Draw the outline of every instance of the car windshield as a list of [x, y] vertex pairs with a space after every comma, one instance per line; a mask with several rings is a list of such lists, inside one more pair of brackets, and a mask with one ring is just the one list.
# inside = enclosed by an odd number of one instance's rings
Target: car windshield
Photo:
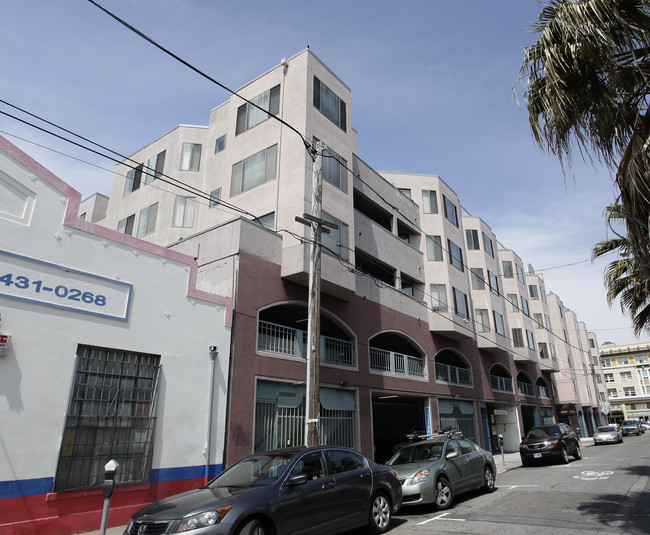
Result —
[[440, 459], [444, 442], [433, 442], [431, 443], [415, 444], [401, 449], [389, 460], [387, 464], [392, 466], [430, 460], [436, 460]]
[[633, 421], [625, 421], [624, 420], [623, 425], [628, 426], [636, 426], [637, 424], [637, 422]]
[[295, 454], [291, 454], [275, 455], [269, 454], [253, 456], [242, 460], [224, 472], [207, 485], [211, 488], [238, 487], [267, 486], [273, 484], [281, 475]]
[[600, 432], [616, 432], [616, 430], [614, 427], [610, 426], [602, 426], [598, 428], [599, 433]]
[[528, 433], [526, 438], [534, 438], [532, 439], [542, 438], [546, 436], [552, 436], [560, 434], [559, 427], [557, 426], [551, 426], [543, 428], [532, 428]]

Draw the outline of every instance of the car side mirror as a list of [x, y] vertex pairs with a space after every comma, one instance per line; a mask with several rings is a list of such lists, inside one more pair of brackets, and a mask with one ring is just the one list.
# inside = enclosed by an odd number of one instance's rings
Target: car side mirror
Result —
[[451, 459], [455, 458], [459, 456], [459, 452], [457, 451], [450, 451], [452, 452], [448, 452], [446, 456], [446, 459]]
[[290, 476], [286, 482], [287, 486], [292, 487], [305, 484], [308, 480], [308, 478], [307, 474], [298, 474], [296, 475]]

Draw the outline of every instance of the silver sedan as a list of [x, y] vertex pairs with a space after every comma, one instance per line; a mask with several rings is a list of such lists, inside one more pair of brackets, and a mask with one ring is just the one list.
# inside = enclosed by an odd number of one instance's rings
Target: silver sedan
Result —
[[593, 437], [595, 445], [610, 443], [622, 443], [623, 441], [622, 433], [618, 427], [611, 425], [606, 426], [600, 426], [594, 434]]

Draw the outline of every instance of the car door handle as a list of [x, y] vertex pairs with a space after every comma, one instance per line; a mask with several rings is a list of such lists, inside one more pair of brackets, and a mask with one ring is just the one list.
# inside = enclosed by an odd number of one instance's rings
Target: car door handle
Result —
[[322, 490], [327, 490], [332, 488], [335, 487], [335, 483], [331, 481], [329, 482], [327, 482], [322, 485]]

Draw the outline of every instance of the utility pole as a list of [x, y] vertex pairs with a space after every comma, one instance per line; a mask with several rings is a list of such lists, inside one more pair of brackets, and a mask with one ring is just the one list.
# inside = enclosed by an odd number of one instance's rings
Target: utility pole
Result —
[[322, 226], [337, 229], [338, 226], [322, 219], [322, 174], [323, 142], [317, 141], [315, 148], [312, 169], [312, 201], [311, 214], [303, 214], [303, 218], [296, 217], [295, 220], [311, 228], [308, 316], [307, 370], [306, 387], [305, 436], [305, 446], [319, 445], [320, 384], [319, 379], [320, 355], [320, 297], [321, 275], [321, 233], [329, 233], [328, 229]]

